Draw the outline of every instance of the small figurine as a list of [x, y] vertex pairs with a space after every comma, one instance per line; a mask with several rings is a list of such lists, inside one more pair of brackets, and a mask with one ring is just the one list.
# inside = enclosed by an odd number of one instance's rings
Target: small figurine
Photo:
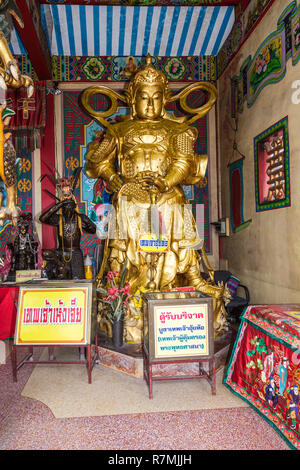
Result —
[[32, 213], [21, 213], [17, 223], [16, 231], [11, 241], [6, 244], [11, 253], [11, 263], [10, 270], [8, 274], [7, 280], [11, 281], [15, 281], [15, 275], [17, 270], [35, 270], [38, 262], [38, 257], [39, 243], [34, 237], [32, 227]]
[[[84, 214], [79, 213], [74, 191], [78, 182], [80, 172], [82, 168], [78, 168], [75, 172], [73, 176], [66, 178], [61, 178], [58, 174], [58, 178], [53, 178], [56, 185], [61, 193], [60, 199], [48, 192], [53, 197], [59, 201], [49, 209], [42, 213], [39, 219], [41, 223], [52, 225], [57, 228], [58, 248], [53, 250], [47, 249], [42, 251], [43, 259], [47, 262], [46, 269], [48, 279], [84, 279], [85, 277], [83, 252], [80, 247], [81, 236], [83, 231], [93, 234], [96, 233], [96, 225]], [[52, 177], [52, 175], [44, 175], [42, 179], [46, 176]]]

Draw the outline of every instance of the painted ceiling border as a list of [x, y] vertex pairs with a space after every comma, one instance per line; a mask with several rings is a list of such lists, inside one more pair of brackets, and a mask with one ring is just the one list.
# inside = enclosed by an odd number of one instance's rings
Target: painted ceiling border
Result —
[[[277, 0], [270, 0], [266, 4], [264, 10], [259, 16], [252, 24], [249, 28], [243, 31], [243, 18], [251, 9], [251, 1], [248, 8], [236, 21], [230, 34], [224, 43], [222, 47], [217, 55], [217, 78], [219, 79], [230, 64], [241, 48], [255, 30], [264, 17], [275, 2]], [[262, 0], [256, 0], [256, 9], [261, 3], [262, 5]], [[238, 29], [240, 29], [240, 36], [237, 41], [238, 33]]]

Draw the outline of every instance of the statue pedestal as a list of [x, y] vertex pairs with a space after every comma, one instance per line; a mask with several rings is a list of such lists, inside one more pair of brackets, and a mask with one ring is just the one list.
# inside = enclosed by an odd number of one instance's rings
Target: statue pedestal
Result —
[[[141, 345], [125, 343], [121, 348], [117, 349], [113, 346], [111, 338], [99, 333], [98, 338], [98, 347], [100, 359], [100, 365], [106, 366], [123, 373], [128, 374], [137, 378], [143, 378], [143, 358]], [[214, 342], [215, 358], [217, 371], [225, 366], [228, 360], [237, 333], [236, 328], [231, 327], [230, 330]], [[176, 364], [153, 365], [153, 372], [155, 375], [168, 376], [172, 375], [176, 376], [185, 375], [199, 375], [199, 363], [180, 363]], [[208, 368], [208, 364], [203, 363], [203, 369]]]
[[143, 358], [141, 345], [135, 344], [124, 343], [121, 348], [115, 348], [112, 342], [112, 339], [103, 334], [98, 334], [98, 347], [100, 359], [100, 364], [133, 376], [139, 378], [143, 378]]

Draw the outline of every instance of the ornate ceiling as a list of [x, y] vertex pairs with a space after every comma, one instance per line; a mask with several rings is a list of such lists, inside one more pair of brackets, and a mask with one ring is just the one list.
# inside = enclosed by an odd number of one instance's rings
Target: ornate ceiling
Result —
[[24, 23], [24, 29], [15, 23], [11, 36], [10, 49], [14, 55], [27, 54], [39, 78], [44, 79], [51, 77], [51, 56], [141, 56], [149, 53], [155, 56], [193, 56], [216, 55], [229, 34], [239, 13], [248, 5], [249, 0], [158, 0], [41, 0], [9, 0], [19, 7]]

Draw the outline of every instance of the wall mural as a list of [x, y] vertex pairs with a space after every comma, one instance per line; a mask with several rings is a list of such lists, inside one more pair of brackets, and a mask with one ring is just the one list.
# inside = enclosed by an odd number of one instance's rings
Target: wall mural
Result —
[[227, 38], [217, 56], [217, 76], [220, 77], [228, 65], [250, 33], [256, 26], [268, 9], [274, 2], [274, 0], [256, 0], [256, 2], [251, 2], [244, 12], [238, 17], [229, 36]]
[[[117, 56], [98, 57], [52, 56], [52, 60], [53, 80], [60, 81], [76, 81], [80, 80], [97, 81], [128, 81], [133, 73], [145, 62], [145, 57], [115, 57]], [[154, 66], [165, 73], [169, 81], [176, 81], [180, 80], [189, 81], [216, 81], [216, 72], [215, 57], [211, 56], [194, 56], [192, 57], [157, 57], [153, 58]]]
[[263, 42], [259, 47], [254, 56], [250, 56], [245, 60], [241, 66], [239, 75], [231, 77], [232, 103], [232, 116], [235, 117], [244, 110], [244, 103], [246, 102], [248, 107], [252, 106], [264, 88], [269, 85], [281, 81], [284, 77], [286, 73], [286, 66], [287, 62], [291, 57], [293, 66], [297, 64], [300, 58], [300, 4], [297, 8], [297, 2], [293, 1], [283, 12], [279, 18], [277, 30], [271, 33]]

